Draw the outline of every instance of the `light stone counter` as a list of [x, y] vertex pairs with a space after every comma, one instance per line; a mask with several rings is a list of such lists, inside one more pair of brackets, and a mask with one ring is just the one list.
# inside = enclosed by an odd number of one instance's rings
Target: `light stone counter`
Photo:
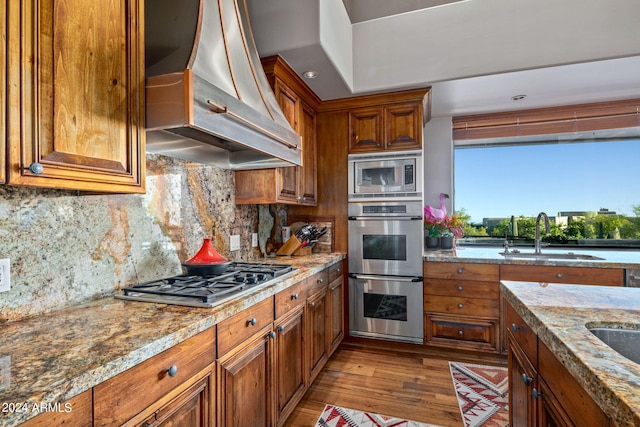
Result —
[[[591, 249], [573, 248], [543, 248], [541, 253], [562, 253], [573, 252], [577, 254], [586, 254], [604, 258], [600, 260], [535, 259], [519, 258], [506, 258], [500, 254], [504, 249], [498, 246], [459, 246], [452, 250], [424, 250], [423, 255], [424, 261], [508, 264], [554, 266], [590, 267], [601, 268], [640, 268], [640, 250]], [[521, 252], [533, 253], [533, 247], [516, 247]]]
[[[248, 307], [344, 259], [344, 254], [335, 253], [296, 257], [283, 257], [260, 259], [254, 261], [291, 264], [298, 269], [296, 273], [270, 285], [256, 288], [254, 292], [211, 308], [194, 308], [172, 305], [118, 300], [111, 297], [41, 316], [2, 325], [0, 349], [0, 405], [20, 402], [34, 404], [62, 402], [209, 328]], [[0, 427], [14, 426], [38, 414], [1, 411]]]
[[632, 329], [640, 329], [640, 288], [628, 288], [559, 284], [549, 284], [543, 287], [541, 283], [502, 281], [501, 292], [507, 301], [555, 355], [609, 417], [616, 426], [640, 426], [640, 365], [625, 358], [603, 343], [589, 331], [588, 327], [606, 326], [620, 324]]

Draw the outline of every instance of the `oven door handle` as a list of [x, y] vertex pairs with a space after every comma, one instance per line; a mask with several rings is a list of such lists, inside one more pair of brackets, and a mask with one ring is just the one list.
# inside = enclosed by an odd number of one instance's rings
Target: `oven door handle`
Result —
[[378, 220], [397, 221], [395, 220], [403, 221], [407, 221], [422, 220], [421, 216], [406, 217], [384, 216], [349, 216], [348, 219], [349, 221], [368, 220]]
[[402, 276], [382, 276], [361, 274], [349, 273], [349, 277], [354, 279], [369, 280], [387, 281], [408, 282], [423, 282], [423, 277], [416, 276], [412, 277]]

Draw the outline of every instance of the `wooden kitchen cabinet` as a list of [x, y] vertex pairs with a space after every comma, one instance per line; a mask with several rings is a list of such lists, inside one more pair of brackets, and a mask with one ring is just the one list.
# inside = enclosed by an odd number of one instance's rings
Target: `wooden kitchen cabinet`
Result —
[[509, 425], [520, 426], [538, 426], [542, 427], [555, 426], [577, 427], [590, 425], [603, 427], [610, 426], [609, 419], [594, 401], [547, 346], [537, 337], [535, 333], [510, 305], [506, 304], [505, 322], [508, 345], [509, 401]]
[[302, 137], [302, 167], [296, 166], [235, 172], [236, 183], [235, 196], [237, 204], [268, 204], [279, 203], [306, 206], [317, 206], [316, 106], [321, 101], [279, 55], [262, 59], [263, 67], [279, 104], [286, 118], [292, 127]]
[[329, 342], [328, 349], [328, 358], [332, 355], [344, 338], [344, 282], [344, 260], [329, 267], [329, 281], [327, 297], [327, 302], [329, 315], [328, 317], [329, 325], [327, 329]]
[[328, 341], [327, 328], [328, 324], [327, 295], [326, 281], [325, 285], [307, 298], [307, 321], [308, 327], [307, 331], [308, 341], [307, 347], [308, 353], [308, 373], [309, 383], [313, 382], [328, 360]]
[[275, 419], [273, 386], [275, 341], [276, 335], [273, 330], [274, 312], [274, 298], [270, 297], [218, 323], [217, 404], [216, 418], [218, 426], [271, 426]]
[[3, 72], [0, 72], [0, 128], [3, 130], [0, 134], [0, 185], [6, 181], [6, 170], [4, 166], [6, 163], [6, 128], [7, 98], [7, 38], [7, 1], [0, 2], [0, 40], [3, 40], [0, 44], [0, 68]]
[[141, 193], [145, 191], [144, 49], [143, 0], [69, 0], [62, 2], [51, 0], [8, 0], [7, 124], [7, 180], [8, 184], [102, 192]]
[[624, 286], [625, 273], [623, 268], [596, 268], [553, 266], [518, 265], [508, 264], [504, 264], [500, 266], [500, 280], [527, 281], [535, 282], [558, 283], [610, 286]]
[[423, 102], [409, 102], [385, 106], [361, 108], [349, 111], [349, 154], [373, 152], [385, 150], [409, 150], [422, 149], [423, 129]]
[[495, 353], [500, 351], [499, 269], [497, 265], [487, 264], [426, 262], [424, 266], [424, 301], [425, 323], [425, 344], [435, 346]]
[[94, 405], [93, 412], [95, 426], [145, 425], [200, 426], [213, 426], [215, 372], [214, 367], [216, 340], [215, 328], [211, 328], [94, 387], [93, 392]]

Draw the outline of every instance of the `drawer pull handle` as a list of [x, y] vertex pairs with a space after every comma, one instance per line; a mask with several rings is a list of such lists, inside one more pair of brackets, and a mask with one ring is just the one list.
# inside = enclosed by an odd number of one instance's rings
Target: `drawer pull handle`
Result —
[[319, 279], [318, 278], [317, 283], [320, 284], [324, 283], [324, 280], [323, 279]]
[[463, 291], [463, 286], [459, 286], [458, 289], [459, 291]]
[[536, 400], [544, 394], [539, 392], [534, 388], [532, 391], [532, 395], [533, 399], [537, 399]]
[[296, 293], [291, 296], [291, 297], [293, 300], [297, 300], [299, 297], [298, 293]]
[[458, 308], [461, 309], [463, 308], [463, 304], [461, 302], [459, 305], [458, 303]]
[[559, 279], [560, 279], [564, 276], [560, 273], [559, 273], [555, 275], [557, 276], [556, 277]]
[[520, 329], [515, 323], [511, 325], [511, 330], [514, 332], [516, 332]]
[[248, 325], [253, 326], [255, 326], [257, 324], [257, 320], [256, 318], [252, 318], [248, 321]]
[[462, 274], [464, 272], [464, 268], [458, 268], [457, 271], [458, 274]]
[[279, 325], [281, 326], [278, 326], [278, 330], [279, 332], [283, 332], [285, 329], [283, 325]]
[[178, 369], [177, 366], [173, 365], [167, 370], [167, 374], [171, 377], [174, 377], [177, 373]]
[[459, 330], [458, 333], [459, 336], [463, 336], [463, 331], [461, 330]]
[[527, 376], [526, 373], [523, 373], [522, 376], [522, 380], [524, 384], [528, 385], [532, 383], [533, 379], [533, 378]]
[[276, 338], [276, 333], [274, 331], [270, 331], [268, 334], [269, 338], [274, 339]]

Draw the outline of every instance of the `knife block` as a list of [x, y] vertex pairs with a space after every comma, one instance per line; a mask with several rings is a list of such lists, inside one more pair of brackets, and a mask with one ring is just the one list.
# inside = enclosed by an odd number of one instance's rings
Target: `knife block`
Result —
[[[277, 250], [276, 255], [281, 256], [288, 256], [294, 254], [300, 247], [301, 243], [296, 236], [292, 236]], [[301, 249], [306, 249], [305, 247]]]

